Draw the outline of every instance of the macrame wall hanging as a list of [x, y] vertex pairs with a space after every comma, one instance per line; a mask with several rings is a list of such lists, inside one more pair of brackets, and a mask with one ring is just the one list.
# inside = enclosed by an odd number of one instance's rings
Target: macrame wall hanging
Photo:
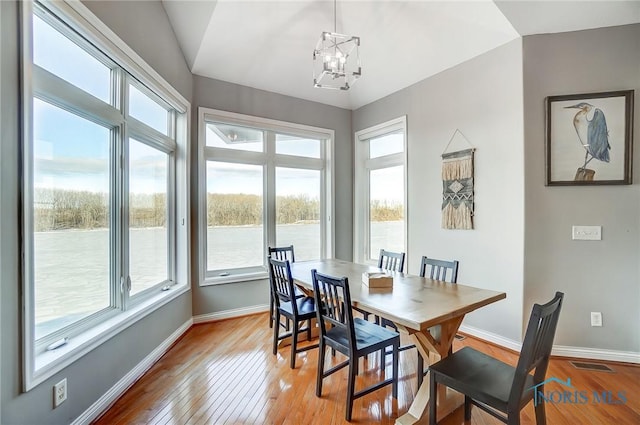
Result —
[[[442, 215], [442, 229], [473, 229], [474, 199], [474, 153], [475, 149], [461, 132], [457, 128], [448, 143], [442, 156], [443, 161], [442, 168], [443, 192]], [[459, 134], [470, 148], [450, 152], [446, 152], [452, 142]]]

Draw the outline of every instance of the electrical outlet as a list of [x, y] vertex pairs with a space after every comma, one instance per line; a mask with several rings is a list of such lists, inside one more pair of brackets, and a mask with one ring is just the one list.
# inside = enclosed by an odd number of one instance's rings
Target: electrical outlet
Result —
[[602, 313], [600, 312], [591, 312], [591, 326], [594, 327], [602, 327]]
[[65, 378], [53, 386], [53, 400], [54, 408], [58, 407], [61, 404], [67, 399], [67, 379]]

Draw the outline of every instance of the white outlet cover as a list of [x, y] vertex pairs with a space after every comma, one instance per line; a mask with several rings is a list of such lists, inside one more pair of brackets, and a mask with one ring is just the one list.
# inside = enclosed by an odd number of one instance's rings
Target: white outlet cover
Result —
[[591, 326], [596, 327], [602, 327], [602, 313], [600, 312], [591, 312]]
[[591, 226], [574, 225], [572, 228], [572, 240], [602, 240], [602, 226]]
[[54, 408], [58, 407], [61, 404], [67, 399], [67, 379], [65, 378], [53, 386], [53, 394]]

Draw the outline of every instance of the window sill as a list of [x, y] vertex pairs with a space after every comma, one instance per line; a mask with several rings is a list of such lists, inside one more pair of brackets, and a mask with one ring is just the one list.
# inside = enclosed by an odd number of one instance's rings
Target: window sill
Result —
[[25, 391], [29, 391], [49, 378], [122, 331], [176, 298], [189, 291], [189, 284], [174, 285], [170, 290], [162, 292], [145, 300], [127, 311], [117, 314], [94, 327], [70, 339], [68, 343], [57, 349], [40, 353], [35, 356], [34, 373], [30, 380], [25, 383]]
[[259, 271], [255, 272], [231, 273], [229, 275], [223, 276], [214, 276], [206, 277], [202, 282], [201, 280], [200, 286], [210, 286], [242, 282], [258, 280], [264, 280], [269, 278], [268, 272], [264, 271]]

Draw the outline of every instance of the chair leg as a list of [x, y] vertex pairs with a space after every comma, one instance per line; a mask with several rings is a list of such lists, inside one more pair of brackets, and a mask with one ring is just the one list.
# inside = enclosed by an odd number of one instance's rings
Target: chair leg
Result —
[[546, 421], [545, 406], [543, 402], [539, 402], [535, 407], [535, 409], [536, 425], [546, 425]]
[[292, 320], [293, 324], [292, 336], [291, 353], [290, 367], [291, 369], [295, 369], [295, 364], [297, 352], [298, 333], [299, 325], [299, 324], [296, 319]]
[[311, 341], [312, 336], [311, 335], [311, 319], [308, 319], [307, 322], [307, 341]]
[[386, 354], [385, 356], [386, 351], [386, 347], [380, 350], [380, 367], [383, 372], [385, 371], [386, 361]]
[[464, 408], [464, 417], [466, 421], [471, 420], [471, 399], [470, 397], [465, 395]]
[[318, 360], [317, 376], [316, 389], [316, 396], [321, 398], [322, 388], [323, 377], [324, 371], [325, 349], [324, 343], [321, 336], [319, 343]]
[[353, 353], [349, 361], [349, 374], [347, 388], [347, 397], [345, 417], [347, 421], [351, 421], [352, 417], [352, 411], [354, 400], [355, 387], [355, 383], [357, 372], [357, 366], [358, 358], [354, 358]]
[[424, 377], [424, 360], [422, 356], [418, 350], [417, 355], [417, 378], [418, 388], [422, 385]]
[[277, 349], [279, 334], [279, 324], [280, 316], [279, 311], [276, 310], [275, 313], [276, 317], [275, 318], [275, 325], [273, 328], [273, 354], [276, 355], [277, 353]]
[[507, 425], [520, 425], [520, 412], [518, 411], [516, 412], [512, 412], [508, 413], [507, 418]]
[[430, 377], [429, 387], [430, 391], [429, 412], [429, 425], [437, 425], [436, 411], [437, 405], [437, 388], [434, 372], [430, 371], [429, 373]]
[[398, 399], [398, 378], [399, 370], [398, 372], [399, 366], [399, 341], [393, 345], [392, 357], [393, 366], [392, 377], [393, 381], [392, 386], [392, 394], [394, 398]]
[[273, 295], [274, 294], [270, 293], [270, 302], [269, 309], [270, 313], [269, 320], [269, 327], [272, 328], [273, 328], [274, 322], [274, 302]]

